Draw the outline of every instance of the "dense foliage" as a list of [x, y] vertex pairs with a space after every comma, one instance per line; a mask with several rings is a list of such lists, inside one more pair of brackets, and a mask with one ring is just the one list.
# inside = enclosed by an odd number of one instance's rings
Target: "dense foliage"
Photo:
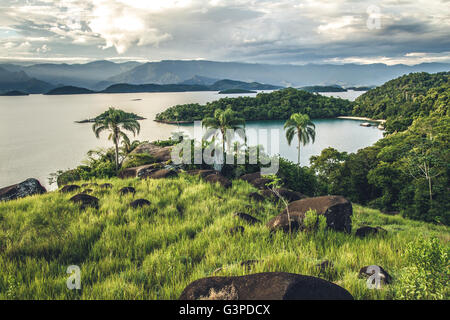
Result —
[[450, 72], [445, 72], [433, 74], [429, 74], [423, 72], [406, 75], [390, 81], [381, 86], [366, 92], [355, 100], [354, 115], [368, 117], [374, 119], [387, 119], [386, 130], [390, 133], [407, 129], [414, 119], [420, 116], [426, 116], [435, 111], [442, 115], [449, 115], [448, 106], [450, 99]]
[[187, 104], [174, 106], [157, 115], [155, 120], [162, 121], [184, 121], [191, 122], [197, 120], [201, 120], [207, 117], [213, 117], [214, 113], [216, 109], [225, 109], [229, 107], [236, 111], [238, 117], [242, 117], [246, 120], [283, 120], [287, 119], [294, 113], [301, 113], [309, 115], [312, 118], [327, 118], [350, 114], [352, 110], [353, 106], [352, 102], [343, 99], [328, 97], [310, 93], [303, 90], [297, 90], [292, 88], [288, 88], [270, 93], [260, 93], [255, 97], [222, 98], [222, 99], [202, 105], [198, 104]]

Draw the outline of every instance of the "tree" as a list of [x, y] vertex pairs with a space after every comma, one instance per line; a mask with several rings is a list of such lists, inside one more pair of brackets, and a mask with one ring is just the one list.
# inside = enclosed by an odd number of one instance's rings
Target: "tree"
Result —
[[287, 128], [286, 134], [286, 138], [290, 146], [294, 136], [297, 135], [298, 139], [298, 163], [300, 166], [300, 146], [302, 142], [304, 146], [311, 141], [314, 143], [316, 134], [315, 130], [315, 126], [311, 120], [310, 120], [309, 116], [305, 114], [296, 113], [291, 115], [290, 119], [287, 120], [284, 126], [285, 131]]
[[[237, 130], [238, 129], [242, 129], [245, 125], [245, 121], [243, 118], [237, 117], [235, 112], [229, 107], [226, 110], [218, 109], [214, 112], [214, 117], [208, 117], [204, 119], [202, 125], [207, 128], [216, 129], [221, 132], [222, 144], [223, 156], [224, 162], [226, 153], [225, 150], [225, 144], [230, 137], [226, 137], [226, 130], [229, 129]], [[212, 133], [205, 135], [206, 140], [209, 136], [218, 134], [217, 133]]]
[[101, 132], [106, 131], [111, 132], [107, 139], [113, 141], [115, 148], [115, 157], [116, 173], [119, 169], [119, 144], [121, 140], [130, 146], [130, 142], [128, 137], [123, 130], [132, 132], [134, 136], [139, 133], [140, 129], [140, 125], [136, 119], [136, 115], [132, 113], [128, 113], [122, 110], [116, 109], [111, 107], [105, 112], [96, 118], [95, 122], [92, 127], [93, 130], [97, 138], [99, 138]]

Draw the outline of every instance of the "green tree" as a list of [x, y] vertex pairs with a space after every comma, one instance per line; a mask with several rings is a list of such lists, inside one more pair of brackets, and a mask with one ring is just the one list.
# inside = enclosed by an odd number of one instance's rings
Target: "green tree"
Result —
[[287, 128], [286, 134], [286, 138], [290, 146], [294, 136], [297, 135], [298, 141], [298, 163], [300, 166], [300, 146], [302, 142], [304, 146], [311, 141], [314, 143], [316, 134], [315, 130], [315, 126], [311, 120], [310, 120], [309, 116], [305, 114], [296, 113], [291, 115], [291, 116], [286, 122], [284, 126], [285, 131]]
[[[226, 110], [218, 109], [214, 112], [214, 117], [208, 117], [203, 119], [202, 126], [211, 129], [217, 129], [221, 134], [222, 142], [223, 158], [225, 161], [225, 154], [226, 156], [225, 147], [225, 143], [232, 137], [227, 137], [226, 133], [227, 129], [231, 129], [235, 130], [240, 129], [244, 129], [245, 125], [245, 121], [243, 118], [237, 117], [235, 112], [229, 107]], [[207, 134], [205, 137], [207, 139], [210, 135]], [[210, 134], [215, 135], [216, 133], [211, 132]]]
[[96, 118], [96, 120], [92, 127], [93, 130], [97, 138], [99, 138], [101, 132], [106, 131], [110, 132], [108, 139], [113, 141], [115, 148], [115, 159], [116, 173], [119, 169], [119, 145], [121, 140], [126, 142], [130, 146], [129, 138], [124, 131], [130, 131], [135, 135], [139, 133], [140, 129], [140, 125], [136, 119], [135, 115], [131, 113], [128, 113], [122, 110], [110, 107], [108, 110]]

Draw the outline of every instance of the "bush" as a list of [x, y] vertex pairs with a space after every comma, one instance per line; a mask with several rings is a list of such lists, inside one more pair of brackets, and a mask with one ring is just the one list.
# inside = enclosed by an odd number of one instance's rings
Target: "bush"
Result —
[[280, 157], [279, 166], [279, 171], [277, 174], [282, 180], [284, 187], [300, 192], [309, 196], [313, 196], [316, 195], [317, 184], [317, 180], [313, 170], [307, 167], [302, 167], [284, 158]]
[[125, 162], [123, 163], [122, 168], [123, 169], [131, 168], [140, 166], [154, 163], [155, 162], [155, 158], [149, 154], [147, 153], [142, 153], [140, 154], [136, 153], [132, 153], [134, 154], [129, 154]]
[[318, 215], [315, 210], [314, 210], [309, 209], [305, 214], [305, 216], [303, 222], [303, 226], [305, 231], [310, 232], [324, 232], [327, 226], [326, 219], [323, 215]]
[[449, 248], [444, 247], [437, 238], [431, 238], [429, 239], [421, 239], [413, 243], [408, 245], [406, 252], [407, 258], [412, 266], [403, 269], [396, 286], [395, 291], [395, 298], [399, 299], [410, 300], [424, 299], [429, 300], [441, 300], [450, 298], [449, 281], [450, 277], [449, 266]]

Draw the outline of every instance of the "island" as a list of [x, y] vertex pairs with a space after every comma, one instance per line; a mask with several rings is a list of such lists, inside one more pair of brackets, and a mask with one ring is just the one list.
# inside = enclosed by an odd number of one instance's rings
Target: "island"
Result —
[[72, 86], [62, 86], [64, 87], [59, 87], [51, 90], [48, 92], [44, 94], [47, 95], [64, 95], [83, 94], [90, 94], [95, 93], [95, 91], [84, 88]]
[[30, 94], [28, 93], [16, 90], [11, 90], [13, 91], [4, 92], [6, 93], [1, 93], [0, 96], [27, 96]]
[[237, 89], [228, 89], [217, 92], [220, 94], [239, 94], [252, 93], [256, 93], [258, 92], [251, 90], [241, 89], [235, 88]]
[[317, 85], [313, 86], [307, 86], [299, 88], [300, 89], [309, 92], [313, 93], [314, 92], [346, 92], [347, 90], [338, 85], [334, 85], [324, 86]]

